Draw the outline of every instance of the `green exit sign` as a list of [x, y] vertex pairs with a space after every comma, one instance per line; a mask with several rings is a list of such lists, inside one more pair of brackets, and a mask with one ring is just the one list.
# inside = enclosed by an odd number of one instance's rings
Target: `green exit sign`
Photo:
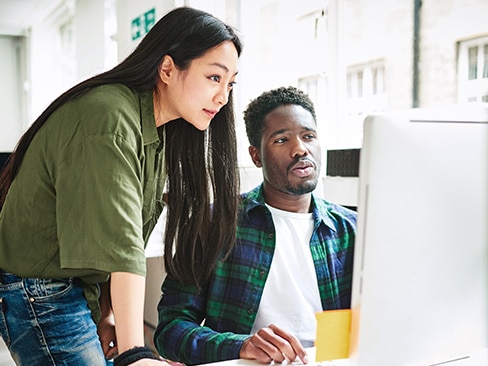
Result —
[[135, 18], [131, 22], [131, 37], [133, 41], [138, 39], [142, 37], [149, 32], [149, 31], [156, 22], [156, 12], [154, 7], [146, 12]]

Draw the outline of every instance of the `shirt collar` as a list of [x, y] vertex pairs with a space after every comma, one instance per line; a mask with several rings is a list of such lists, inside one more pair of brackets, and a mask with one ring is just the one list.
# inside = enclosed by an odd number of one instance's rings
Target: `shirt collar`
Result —
[[[334, 223], [328, 207], [328, 202], [321, 199], [317, 199], [312, 193], [312, 198], [313, 210], [312, 212], [316, 228], [322, 223], [332, 230], [336, 232], [336, 227]], [[262, 183], [252, 190], [242, 195], [242, 199], [244, 200], [244, 205], [243, 209], [247, 216], [250, 211], [258, 207], [265, 207], [264, 193], [263, 189], [263, 185]]]
[[145, 91], [140, 93], [139, 99], [140, 101], [142, 130], [144, 145], [148, 145], [156, 142], [160, 144], [160, 140], [154, 117], [154, 109], [152, 91]]

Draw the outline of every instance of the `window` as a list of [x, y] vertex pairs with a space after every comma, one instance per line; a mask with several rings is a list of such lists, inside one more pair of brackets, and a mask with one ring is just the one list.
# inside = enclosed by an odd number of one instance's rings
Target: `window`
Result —
[[384, 91], [384, 67], [382, 63], [374, 63], [370, 64], [364, 65], [349, 68], [347, 74], [347, 99], [353, 99], [367, 97], [372, 97], [382, 95]]
[[58, 27], [57, 50], [57, 56], [59, 60], [60, 72], [63, 76], [59, 79], [63, 79], [64, 77], [68, 77], [73, 80], [76, 78], [76, 58], [75, 49], [74, 32], [73, 17], [70, 16], [60, 23]]
[[488, 102], [488, 36], [464, 41], [459, 43], [458, 70], [458, 102]]
[[360, 65], [352, 66], [347, 69], [346, 92], [347, 111], [350, 116], [356, 116], [359, 118], [370, 112], [384, 110], [386, 106], [386, 100], [384, 84], [384, 63], [381, 59]]
[[326, 112], [327, 108], [329, 102], [327, 92], [327, 79], [325, 73], [317, 74], [299, 78], [298, 83], [298, 88], [304, 91], [310, 98], [314, 105], [315, 110], [317, 118], [317, 120], [319, 123], [319, 129], [325, 128], [323, 123], [320, 123], [323, 119], [327, 124]]
[[320, 74], [299, 78], [298, 84], [298, 88], [302, 90], [307, 93], [314, 104], [316, 108], [321, 105], [327, 102], [327, 89], [326, 78], [325, 74]]

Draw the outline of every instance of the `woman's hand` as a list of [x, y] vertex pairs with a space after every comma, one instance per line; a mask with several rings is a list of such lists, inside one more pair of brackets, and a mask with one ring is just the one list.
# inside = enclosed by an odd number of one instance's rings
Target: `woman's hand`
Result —
[[115, 322], [110, 299], [110, 287], [109, 282], [100, 285], [100, 299], [99, 299], [101, 311], [101, 319], [97, 328], [97, 332], [101, 343], [102, 349], [106, 359], [112, 359], [118, 352], [115, 329]]
[[[149, 358], [154, 354], [144, 344], [143, 313], [145, 293], [145, 279], [143, 276], [125, 272], [113, 272], [111, 275], [110, 287], [111, 301], [116, 327], [117, 344], [119, 352], [119, 357], [127, 359], [131, 350], [143, 357], [150, 357], [148, 358], [141, 358], [129, 364], [136, 366], [154, 366], [159, 365], [172, 366], [168, 362], [159, 356], [159, 359]], [[119, 359], [121, 364], [127, 365], [125, 362]], [[114, 362], [117, 364], [117, 357]], [[147, 354], [148, 350], [151, 356]]]
[[111, 359], [115, 357], [118, 352], [115, 331], [115, 323], [114, 319], [113, 314], [103, 317], [98, 325], [97, 330], [101, 344], [102, 348], [104, 354], [106, 359]]

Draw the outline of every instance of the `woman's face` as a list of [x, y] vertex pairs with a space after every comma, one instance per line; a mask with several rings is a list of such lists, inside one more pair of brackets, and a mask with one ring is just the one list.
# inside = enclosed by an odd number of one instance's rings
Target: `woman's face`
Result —
[[[191, 61], [190, 65], [185, 71], [177, 68], [170, 56], [165, 56], [160, 69], [160, 78], [163, 83], [157, 94], [155, 105], [156, 121], [158, 126], [178, 118], [183, 118], [199, 130], [207, 129], [212, 119], [228, 101], [229, 94], [233, 87], [238, 71], [238, 54], [233, 42], [226, 41], [209, 50], [202, 56]], [[158, 121], [158, 108], [160, 116]]]

